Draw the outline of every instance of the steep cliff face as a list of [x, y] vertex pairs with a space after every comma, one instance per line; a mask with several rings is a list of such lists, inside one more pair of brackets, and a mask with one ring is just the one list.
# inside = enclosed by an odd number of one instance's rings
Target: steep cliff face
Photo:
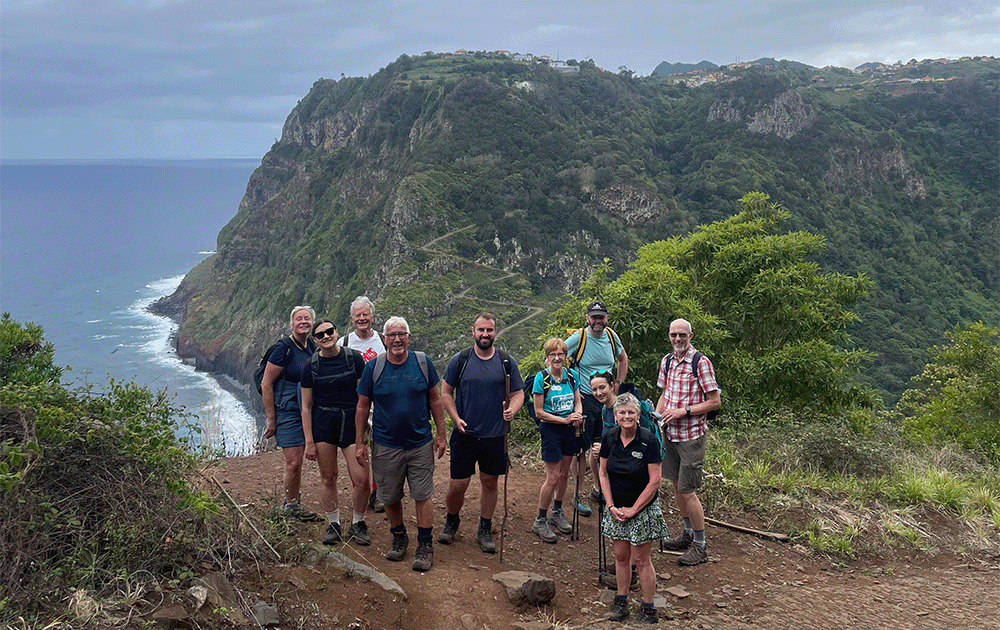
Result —
[[[251, 177], [233, 220], [219, 233], [217, 252], [190, 272], [174, 294], [155, 305], [159, 311], [181, 319], [177, 350], [201, 367], [246, 381], [264, 349], [287, 328], [288, 310], [305, 303], [344, 325], [349, 302], [360, 293], [375, 298], [379, 316], [406, 315], [415, 331], [413, 344], [440, 360], [467, 342], [468, 319], [483, 309], [500, 316], [506, 348], [522, 354], [536, 347], [545, 316], [606, 257], [617, 271], [626, 268], [639, 244], [688, 232], [698, 223], [727, 216], [737, 199], [750, 190], [763, 190], [794, 213], [798, 222], [834, 236], [848, 232], [834, 222], [845, 211], [853, 222], [899, 212], [901, 229], [917, 233], [916, 216], [950, 217], [959, 211], [935, 193], [928, 176], [933, 137], [914, 155], [913, 145], [925, 136], [900, 132], [923, 121], [923, 101], [904, 102], [915, 110], [906, 121], [890, 123], [896, 103], [881, 96], [861, 105], [829, 105], [816, 92], [781, 77], [749, 75], [740, 81], [694, 90], [607, 73], [584, 61], [578, 74], [565, 77], [539, 65], [433, 56], [419, 59], [402, 58], [367, 79], [320, 80], [289, 114], [280, 137]], [[970, 195], [973, 210], [935, 230], [958, 243], [996, 192], [984, 186]], [[856, 236], [846, 250], [830, 257], [852, 274], [873, 249]], [[994, 269], [981, 247], [968, 257], [967, 269]], [[884, 108], [872, 130], [864, 127], [865, 107]], [[937, 295], [931, 277], [906, 284], [926, 288], [928, 304]], [[955, 121], [974, 109], [965, 104], [947, 114]], [[895, 238], [896, 247], [911, 247], [911, 241]], [[949, 104], [933, 101], [935, 115]], [[983, 135], [966, 134], [965, 145]], [[960, 180], [964, 169], [946, 175]], [[912, 341], [922, 351], [930, 342]]]

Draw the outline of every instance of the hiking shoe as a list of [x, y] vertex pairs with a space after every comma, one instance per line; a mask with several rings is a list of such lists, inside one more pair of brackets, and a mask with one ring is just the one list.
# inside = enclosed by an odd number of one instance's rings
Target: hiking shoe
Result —
[[404, 557], [408, 544], [408, 534], [404, 531], [399, 533], [393, 533], [393, 538], [392, 547], [384, 556], [387, 560], [394, 561], [400, 561]]
[[591, 508], [586, 504], [581, 501], [578, 496], [577, 501], [576, 508], [580, 516], [587, 517], [591, 516], [592, 512]]
[[538, 535], [543, 542], [554, 544], [557, 540], [556, 534], [552, 532], [547, 519], [540, 517], [536, 517], [532, 529], [532, 531]]
[[460, 521], [456, 517], [453, 521], [450, 517], [446, 517], [446, 521], [443, 528], [439, 534], [438, 541], [443, 544], [451, 544], [455, 537], [456, 536]]
[[369, 508], [378, 513], [384, 513], [385, 510], [384, 503], [378, 500], [377, 495], [377, 491], [373, 489], [370, 496], [369, 501]]
[[371, 542], [365, 521], [361, 521], [352, 524], [347, 531], [347, 542], [353, 541], [362, 546], [369, 546]]
[[496, 546], [493, 540], [490, 528], [481, 524], [478, 530], [476, 537], [481, 550], [485, 553], [492, 554], [496, 552]]
[[685, 553], [677, 559], [677, 564], [684, 566], [693, 566], [707, 561], [708, 557], [707, 550], [707, 546], [702, 546], [693, 542]]
[[610, 611], [604, 615], [605, 619], [612, 621], [621, 621], [628, 617], [630, 612], [627, 597], [616, 595], [612, 603]]
[[412, 569], [416, 571], [424, 572], [429, 570], [433, 564], [433, 545], [431, 541], [419, 541], [415, 553], [415, 558], [412, 564]]
[[568, 522], [562, 509], [554, 509], [554, 508], [549, 511], [548, 518], [548, 522], [558, 530], [565, 534], [573, 533], [573, 526]]
[[333, 545], [343, 541], [342, 529], [340, 523], [330, 523], [323, 538], [322, 543], [325, 545]]
[[317, 513], [311, 511], [304, 507], [298, 502], [293, 503], [285, 503], [283, 509], [283, 513], [286, 519], [302, 522], [315, 522], [322, 519]]
[[642, 603], [640, 607], [639, 613], [635, 623], [640, 624], [658, 624], [658, 613], [655, 606]]
[[664, 550], [673, 551], [680, 551], [688, 549], [693, 542], [693, 538], [685, 529], [679, 534], [672, 538], [663, 540], [660, 547]]
[[596, 505], [599, 505], [603, 503], [603, 498], [602, 494], [596, 487], [592, 487], [590, 494], [590, 502]]

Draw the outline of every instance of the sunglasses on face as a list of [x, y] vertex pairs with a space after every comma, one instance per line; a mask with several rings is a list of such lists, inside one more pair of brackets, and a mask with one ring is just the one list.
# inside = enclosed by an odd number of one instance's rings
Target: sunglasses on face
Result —
[[330, 328], [321, 330], [317, 330], [314, 334], [314, 337], [319, 340], [324, 338], [328, 336], [333, 336], [336, 332], [337, 328]]

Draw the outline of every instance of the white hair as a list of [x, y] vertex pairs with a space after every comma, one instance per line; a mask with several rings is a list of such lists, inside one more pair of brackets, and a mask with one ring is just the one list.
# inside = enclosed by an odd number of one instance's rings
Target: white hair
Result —
[[290, 324], [294, 326], [294, 318], [296, 313], [303, 310], [307, 311], [310, 315], [311, 320], [315, 321], [316, 317], [316, 313], [312, 307], [304, 305], [300, 305], [294, 307], [291, 311], [289, 316]]
[[383, 334], [387, 333], [389, 327], [403, 327], [406, 333], [410, 333], [410, 328], [405, 318], [398, 316], [392, 316], [387, 319], [383, 327]]
[[350, 314], [353, 316], [356, 309], [361, 306], [367, 306], [371, 312], [374, 317], [375, 310], [374, 305], [371, 299], [366, 296], [362, 295], [356, 297], [352, 302], [350, 306]]

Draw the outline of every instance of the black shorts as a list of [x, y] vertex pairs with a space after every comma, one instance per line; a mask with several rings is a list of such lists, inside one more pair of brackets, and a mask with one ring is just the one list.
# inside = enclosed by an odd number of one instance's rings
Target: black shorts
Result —
[[586, 417], [585, 427], [581, 435], [580, 446], [581, 450], [589, 449], [593, 443], [600, 443], [603, 430], [603, 413], [604, 405], [598, 401], [592, 394], [586, 394], [581, 392], [581, 397], [583, 413]]
[[457, 430], [452, 431], [450, 442], [450, 471], [451, 479], [466, 479], [471, 477], [475, 472], [477, 461], [481, 473], [498, 476], [507, 473], [507, 458], [504, 452], [504, 436], [489, 438], [479, 438], [467, 435]]
[[314, 442], [321, 442], [333, 444], [343, 449], [355, 443], [356, 434], [353, 410], [344, 410], [334, 407], [324, 407], [314, 406], [312, 417], [312, 431]]

